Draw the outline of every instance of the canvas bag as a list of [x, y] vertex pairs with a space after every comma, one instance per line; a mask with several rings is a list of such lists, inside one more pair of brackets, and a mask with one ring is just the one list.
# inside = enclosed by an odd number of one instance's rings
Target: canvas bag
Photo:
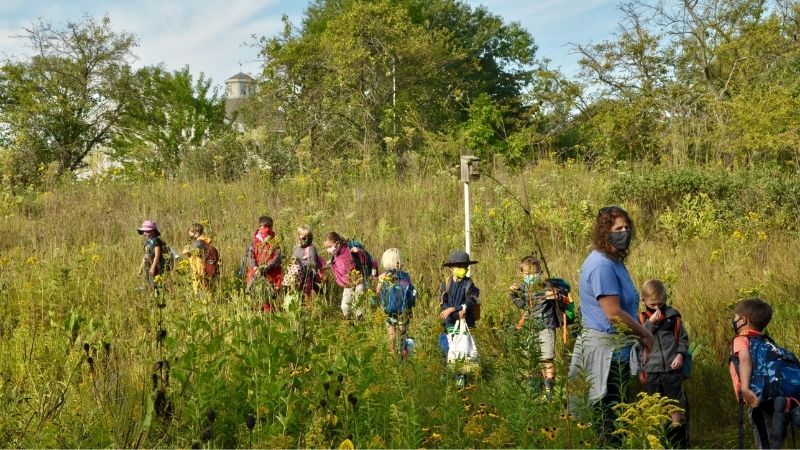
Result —
[[447, 357], [447, 363], [458, 361], [475, 361], [478, 357], [478, 351], [474, 339], [469, 330], [466, 320], [458, 320], [453, 329], [447, 336], [449, 347]]

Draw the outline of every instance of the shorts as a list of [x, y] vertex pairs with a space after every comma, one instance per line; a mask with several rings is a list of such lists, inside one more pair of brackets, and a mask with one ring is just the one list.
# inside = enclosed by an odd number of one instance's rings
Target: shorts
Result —
[[540, 331], [538, 335], [540, 346], [540, 360], [545, 361], [550, 361], [555, 359], [555, 350], [556, 330], [547, 328]]
[[661, 373], [646, 373], [646, 385], [645, 387], [648, 394], [653, 394], [658, 393], [669, 398], [677, 400], [681, 400], [683, 392], [683, 377], [681, 371], [673, 371], [675, 372]]

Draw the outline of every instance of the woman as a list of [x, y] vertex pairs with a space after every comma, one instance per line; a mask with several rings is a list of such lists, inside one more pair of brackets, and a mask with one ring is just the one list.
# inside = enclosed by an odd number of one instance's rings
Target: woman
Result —
[[[583, 263], [580, 273], [580, 302], [583, 330], [575, 345], [569, 373], [570, 379], [582, 372], [586, 374], [589, 385], [588, 399], [603, 415], [601, 436], [608, 441], [614, 428], [614, 410], [610, 407], [622, 400], [630, 378], [629, 361], [633, 341], [617, 331], [618, 326], [625, 328], [638, 337], [642, 347], [648, 352], [653, 344], [653, 335], [637, 321], [639, 295], [624, 263], [628, 253], [633, 231], [633, 224], [627, 212], [616, 206], [601, 208], [594, 224], [592, 233], [593, 249]], [[574, 412], [574, 397], [571, 406]]]

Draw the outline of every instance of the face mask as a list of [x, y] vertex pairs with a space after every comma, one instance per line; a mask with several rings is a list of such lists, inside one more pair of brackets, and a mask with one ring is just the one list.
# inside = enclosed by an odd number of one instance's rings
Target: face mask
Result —
[[542, 280], [541, 279], [541, 274], [527, 274], [523, 276], [523, 280], [526, 284], [530, 284], [537, 283]]
[[737, 323], [742, 319], [736, 320], [738, 319], [733, 319], [731, 322], [732, 328], [734, 332], [734, 334], [738, 335], [739, 331], [738, 333], [739, 328], [741, 328], [741, 325], [737, 325]]
[[333, 245], [332, 247], [328, 247], [326, 248], [327, 252], [331, 255], [333, 255], [335, 251], [335, 247]]
[[462, 279], [466, 277], [467, 272], [467, 268], [453, 268], [452, 271], [454, 277], [458, 279]]
[[304, 247], [309, 245], [310, 244], [310, 240], [306, 235], [305, 237], [301, 237], [299, 240], [300, 245]]
[[615, 248], [620, 251], [626, 251], [629, 247], [631, 240], [632, 235], [631, 230], [625, 230], [623, 231], [610, 232], [608, 236], [608, 242]]

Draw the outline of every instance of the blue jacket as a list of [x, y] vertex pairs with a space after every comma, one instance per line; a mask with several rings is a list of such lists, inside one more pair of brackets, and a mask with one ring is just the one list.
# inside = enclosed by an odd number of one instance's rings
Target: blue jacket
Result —
[[479, 301], [480, 291], [469, 277], [454, 282], [450, 275], [447, 280], [440, 285], [440, 297], [441, 299], [440, 312], [450, 307], [454, 307], [456, 311], [450, 314], [445, 320], [443, 324], [446, 327], [453, 327], [459, 317], [459, 313], [462, 309], [466, 309], [466, 317], [468, 327], [475, 327], [475, 319], [473, 315], [474, 307]]

